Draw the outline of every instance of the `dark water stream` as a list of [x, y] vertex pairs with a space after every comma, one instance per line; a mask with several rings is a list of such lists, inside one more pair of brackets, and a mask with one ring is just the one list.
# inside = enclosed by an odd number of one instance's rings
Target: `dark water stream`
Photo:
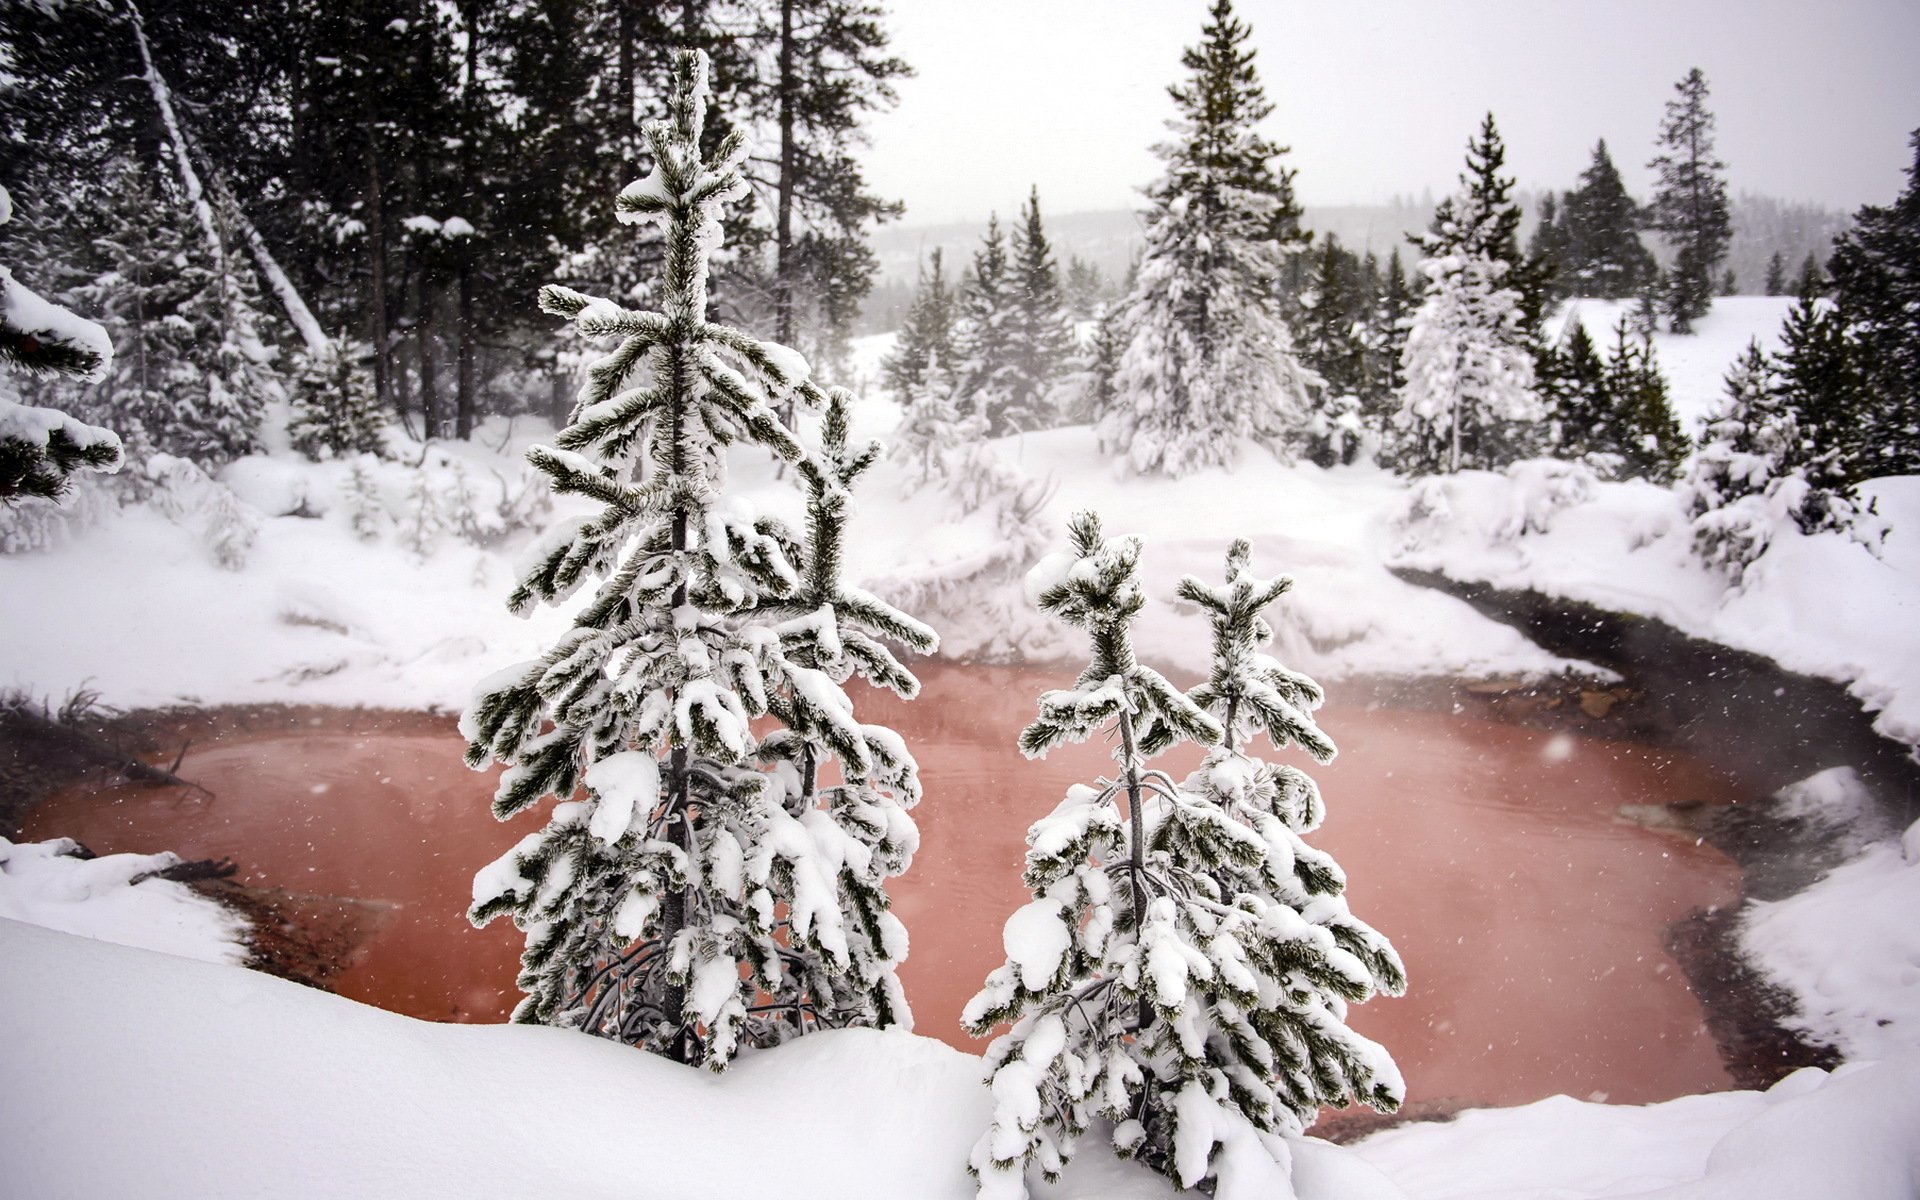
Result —
[[[1738, 873], [1717, 852], [1615, 820], [1620, 805], [1733, 801], [1729, 785], [1696, 761], [1639, 745], [1535, 731], [1443, 713], [1342, 704], [1338, 694], [1319, 719], [1342, 750], [1334, 765], [1310, 768], [1328, 797], [1329, 821], [1311, 840], [1346, 867], [1353, 910], [1392, 938], [1409, 965], [1410, 995], [1355, 1008], [1352, 1024], [1394, 1051], [1415, 1099], [1512, 1104], [1560, 1092], [1635, 1104], [1729, 1085], [1682, 974], [1661, 948], [1662, 928], [1690, 910], [1735, 901]], [[412, 719], [343, 733], [322, 719], [298, 730], [218, 739], [190, 753], [179, 770], [217, 798], [114, 784], [68, 792], [39, 806], [26, 823], [29, 837], [74, 836], [100, 852], [170, 848], [190, 857], [233, 856], [249, 882], [390, 904], [336, 983], [344, 995], [427, 1019], [495, 1022], [511, 1008], [520, 935], [504, 922], [476, 931], [463, 918], [473, 872], [539, 824], [537, 815], [500, 825], [486, 811], [494, 776], [467, 771], [451, 723]], [[922, 698], [910, 704], [871, 694], [858, 697], [861, 718], [899, 728], [916, 752], [925, 785], [921, 854], [891, 890], [914, 945], [902, 973], [920, 1032], [977, 1050], [956, 1028], [959, 1009], [1000, 957], [1000, 924], [1027, 896], [1019, 881], [1026, 825], [1052, 808], [1069, 783], [1088, 781], [1109, 767], [1102, 745], [1072, 746], [1029, 764], [1012, 747], [1039, 691], [1068, 682], [1058, 670], [925, 666]], [[1166, 763], [1177, 777], [1198, 759], [1192, 752]]]

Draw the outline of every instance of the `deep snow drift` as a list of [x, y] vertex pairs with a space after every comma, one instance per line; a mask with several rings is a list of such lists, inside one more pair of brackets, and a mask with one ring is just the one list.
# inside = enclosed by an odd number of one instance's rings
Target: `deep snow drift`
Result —
[[[7, 1193], [50, 1200], [136, 1195], [152, 1200], [263, 1196], [320, 1200], [399, 1197], [521, 1200], [532, 1196], [726, 1198], [769, 1192], [791, 1200], [960, 1200], [973, 1194], [964, 1159], [988, 1112], [977, 1059], [913, 1034], [854, 1030], [822, 1033], [744, 1059], [719, 1077], [593, 1038], [542, 1027], [440, 1025], [410, 1020], [238, 968], [201, 964], [0, 921], [0, 1051], [15, 1105], [0, 1129], [0, 1177]], [[1295, 1189], [1304, 1200], [1437, 1200], [1455, 1197], [1657, 1197], [1661, 1200], [1751, 1200], [1752, 1196], [1844, 1195], [1853, 1200], [1907, 1200], [1920, 1178], [1920, 1055], [1879, 1065], [1794, 1075], [1767, 1093], [1735, 1092], [1628, 1109], [1557, 1098], [1517, 1109], [1469, 1113], [1450, 1125], [1412, 1125], [1346, 1150], [1309, 1138], [1296, 1149]], [[1035, 1189], [1053, 1200], [1123, 1200], [1174, 1195], [1166, 1181], [1090, 1143], [1057, 1188]]]

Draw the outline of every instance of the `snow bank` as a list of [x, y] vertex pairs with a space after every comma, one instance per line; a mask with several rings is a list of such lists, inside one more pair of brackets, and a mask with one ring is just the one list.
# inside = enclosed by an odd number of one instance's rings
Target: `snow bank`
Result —
[[[258, 974], [99, 945], [0, 921], [0, 1053], [16, 1103], [0, 1130], [0, 1192], [46, 1200], [140, 1195], [145, 1200], [273, 1196], [284, 1200], [406, 1197], [517, 1200], [548, 1196], [735, 1200], [769, 1193], [785, 1200], [960, 1200], [974, 1193], [963, 1163], [988, 1114], [980, 1061], [925, 1037], [861, 1030], [823, 1033], [744, 1059], [722, 1078], [588, 1036], [544, 1027], [442, 1025], [411, 1020]], [[1035, 1192], [1061, 1200], [1171, 1197], [1159, 1177], [1090, 1148], [1058, 1188]]]
[[1749, 956], [1793, 996], [1798, 1015], [1789, 1023], [1817, 1042], [1835, 1047], [1849, 1059], [1873, 1059], [1920, 1052], [1920, 825], [1917, 821], [1901, 839], [1878, 842], [1801, 893], [1777, 902], [1754, 902], [1742, 919], [1742, 943]]
[[[1642, 481], [1591, 484], [1586, 499], [1546, 498], [1525, 462], [1505, 472], [1475, 471], [1423, 482], [1396, 513], [1388, 562], [1511, 589], [1530, 589], [1661, 620], [1685, 633], [1770, 657], [1788, 669], [1846, 683], [1876, 717], [1875, 729], [1895, 740], [1920, 744], [1920, 476], [1875, 480], [1862, 488], [1891, 528], [1877, 553], [1839, 533], [1803, 535], [1787, 521], [1737, 591], [1693, 555], [1691, 527], [1678, 494]], [[1516, 513], [1531, 517], [1517, 528]]]
[[[543, 1027], [442, 1025], [415, 1021], [245, 970], [148, 954], [0, 920], [0, 1051], [17, 1104], [0, 1130], [0, 1192], [49, 1200], [135, 1194], [151, 1200], [241, 1197], [521, 1199], [527, 1196], [725, 1198], [771, 1193], [788, 1200], [961, 1200], [974, 1194], [960, 1163], [988, 1117], [980, 1060], [913, 1034], [854, 1030], [818, 1034], [742, 1060], [718, 1077], [579, 1034]], [[1630, 1109], [1554, 1098], [1517, 1109], [1469, 1111], [1452, 1123], [1405, 1125], [1345, 1150], [1310, 1138], [1295, 1144], [1295, 1187], [1302, 1200], [1518, 1200], [1635, 1197], [1664, 1200], [1749, 1200], [1756, 1196], [1846, 1195], [1851, 1200], [1908, 1200], [1920, 1178], [1920, 1054], [1870, 1066], [1798, 1073], [1765, 1093], [1731, 1092]], [[1058, 1186], [1033, 1189], [1042, 1200], [1129, 1200], [1175, 1196], [1166, 1181], [1089, 1143]]]
[[1469, 1111], [1448, 1125], [1409, 1125], [1374, 1136], [1355, 1147], [1360, 1157], [1387, 1175], [1410, 1196], [1427, 1200], [1570, 1200], [1635, 1197], [1641, 1200], [1753, 1200], [1757, 1197], [1846, 1197], [1850, 1200], [1910, 1200], [1920, 1186], [1920, 1055], [1910, 1054], [1890, 1061], [1824, 1072], [1808, 1067], [1763, 1093], [1737, 1092], [1689, 1097], [1642, 1107], [1616, 1107], [1557, 1097], [1514, 1109]]
[[86, 937], [207, 962], [242, 964], [248, 955], [243, 942], [247, 924], [238, 915], [180, 883], [150, 876], [182, 861], [175, 854], [116, 854], [93, 858], [78, 857], [78, 843], [64, 838], [22, 845], [0, 837], [0, 918]]

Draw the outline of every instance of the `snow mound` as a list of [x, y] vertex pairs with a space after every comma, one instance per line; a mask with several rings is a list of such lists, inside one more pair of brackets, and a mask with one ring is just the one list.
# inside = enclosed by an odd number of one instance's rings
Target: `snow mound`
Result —
[[1756, 902], [1742, 920], [1743, 947], [1796, 1001], [1797, 1017], [1790, 1023], [1813, 1040], [1836, 1047], [1850, 1060], [1920, 1053], [1920, 909], [1920, 821], [1899, 838], [1878, 843], [1799, 894], [1777, 902]]
[[90, 938], [208, 962], [239, 964], [246, 960], [244, 919], [180, 883], [151, 876], [181, 862], [176, 854], [116, 854], [86, 859], [75, 841], [63, 838], [36, 843], [15, 843], [0, 836], [0, 918]]
[[1757, 1197], [1845, 1196], [1852, 1200], [1910, 1200], [1920, 1185], [1920, 1053], [1827, 1073], [1808, 1067], [1763, 1093], [1735, 1092], [1689, 1097], [1642, 1107], [1607, 1106], [1559, 1096], [1518, 1108], [1470, 1111], [1448, 1124], [1409, 1125], [1374, 1136], [1354, 1147], [1360, 1157], [1392, 1179], [1409, 1197], [1487, 1200], [1592, 1200], [1633, 1197], [1639, 1200], [1753, 1200]]

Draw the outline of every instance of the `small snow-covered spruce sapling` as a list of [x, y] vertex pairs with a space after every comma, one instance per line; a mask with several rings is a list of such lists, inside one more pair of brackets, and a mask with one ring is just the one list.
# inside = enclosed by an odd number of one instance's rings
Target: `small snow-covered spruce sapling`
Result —
[[[1216, 612], [1215, 676], [1190, 699], [1134, 657], [1127, 628], [1145, 603], [1137, 576], [1138, 540], [1103, 538], [1096, 517], [1081, 513], [1072, 524], [1073, 552], [1044, 559], [1028, 582], [1041, 607], [1093, 635], [1093, 661], [1072, 689], [1046, 693], [1020, 747], [1031, 756], [1106, 728], [1118, 739], [1116, 778], [1073, 788], [1060, 806], [1029, 831], [1026, 881], [1036, 897], [1006, 923], [1007, 958], [962, 1016], [974, 1036], [1011, 1022], [987, 1053], [995, 1115], [969, 1161], [983, 1197], [1022, 1197], [1030, 1163], [1055, 1178], [1097, 1116], [1111, 1122], [1114, 1147], [1189, 1187], [1211, 1178], [1221, 1198], [1277, 1194], [1291, 1162], [1283, 1136], [1301, 1131], [1321, 1103], [1355, 1098], [1391, 1110], [1403, 1092], [1398, 1074], [1384, 1051], [1344, 1027], [1344, 1003], [1404, 987], [1404, 973], [1384, 939], [1346, 914], [1338, 868], [1298, 840], [1320, 817], [1319, 795], [1306, 775], [1249, 760], [1234, 747], [1255, 729], [1300, 742], [1317, 755], [1333, 749], [1306, 714], [1319, 689], [1256, 653], [1267, 632], [1258, 611], [1288, 584], [1249, 577], [1242, 543], [1223, 590], [1186, 580], [1182, 593]], [[1146, 764], [1147, 758], [1183, 738], [1214, 748], [1202, 769], [1183, 786]]]
[[[837, 580], [846, 485], [875, 451], [846, 449], [844, 396], [829, 417], [828, 449], [815, 461], [774, 414], [779, 403], [829, 404], [798, 354], [706, 320], [708, 256], [721, 242], [720, 211], [743, 192], [744, 138], [732, 133], [705, 159], [699, 149], [708, 95], [705, 55], [677, 53], [667, 119], [645, 129], [655, 169], [618, 196], [620, 219], [665, 226], [661, 310], [640, 312], [550, 286], [541, 303], [589, 335], [619, 339], [589, 370], [576, 414], [553, 446], [528, 455], [558, 490], [599, 502], [602, 511], [551, 530], [508, 602], [515, 611], [562, 601], [594, 577], [598, 584], [551, 652], [484, 681], [463, 721], [470, 765], [507, 762], [493, 809], [503, 819], [553, 795], [550, 822], [477, 875], [472, 920], [510, 915], [527, 934], [515, 1020], [579, 1028], [719, 1071], [743, 1044], [768, 1044], [819, 1025], [908, 1019], [892, 967], [905, 952], [904, 931], [887, 912], [879, 881], [902, 867], [915, 839], [903, 809], [918, 793], [912, 760], [890, 730], [856, 724], [839, 682], [855, 671], [906, 692], [913, 680], [875, 641], [877, 635], [930, 646], [930, 633]], [[752, 443], [802, 467], [814, 498], [813, 545], [726, 495], [726, 448]], [[756, 740], [750, 721], [771, 714], [787, 731]], [[819, 789], [815, 771], [838, 761], [845, 784]]]

